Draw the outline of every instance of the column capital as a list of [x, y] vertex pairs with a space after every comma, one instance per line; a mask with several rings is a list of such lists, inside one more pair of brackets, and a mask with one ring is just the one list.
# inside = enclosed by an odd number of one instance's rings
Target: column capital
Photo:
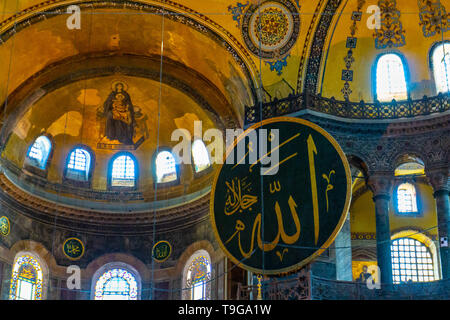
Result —
[[426, 174], [427, 178], [435, 193], [449, 193], [450, 191], [449, 168], [435, 168], [437, 169], [432, 169], [426, 170]]
[[374, 198], [383, 197], [390, 200], [393, 184], [394, 178], [393, 174], [374, 174], [369, 176], [367, 183], [368, 186], [372, 192]]

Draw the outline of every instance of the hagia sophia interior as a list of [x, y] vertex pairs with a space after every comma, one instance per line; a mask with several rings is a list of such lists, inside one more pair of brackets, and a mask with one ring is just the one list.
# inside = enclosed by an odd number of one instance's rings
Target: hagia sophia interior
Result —
[[[0, 0], [0, 300], [219, 300], [450, 299], [450, 181], [450, 0]], [[351, 174], [351, 199], [341, 227], [329, 247], [300, 269], [263, 276], [235, 263], [219, 244], [210, 216], [214, 180], [222, 165], [212, 160], [225, 156], [216, 150], [213, 158], [207, 147], [212, 140], [202, 134], [211, 129], [243, 129], [275, 117], [299, 118], [318, 125], [336, 140], [345, 155]], [[179, 128], [192, 137], [191, 163], [179, 162], [174, 150], [179, 141], [172, 136]]]

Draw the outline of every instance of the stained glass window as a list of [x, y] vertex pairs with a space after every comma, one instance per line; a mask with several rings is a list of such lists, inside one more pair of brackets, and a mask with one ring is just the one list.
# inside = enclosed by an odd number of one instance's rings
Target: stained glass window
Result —
[[10, 300], [42, 300], [42, 291], [43, 275], [41, 266], [35, 258], [30, 255], [24, 254], [17, 258], [14, 264], [12, 275], [10, 290]]
[[193, 142], [192, 147], [192, 153], [194, 165], [195, 172], [200, 172], [206, 169], [210, 166], [210, 160], [207, 148], [206, 147], [202, 140], [198, 139]]
[[75, 148], [70, 154], [69, 162], [67, 168], [66, 177], [74, 180], [83, 181], [87, 181], [89, 177], [89, 173], [91, 162], [91, 157], [89, 152], [81, 148]]
[[41, 169], [45, 169], [47, 162], [51, 149], [51, 142], [48, 137], [44, 136], [39, 136], [35, 141], [29, 151], [27, 156], [30, 163], [35, 166]]
[[385, 54], [378, 59], [376, 70], [376, 88], [378, 100], [382, 102], [389, 102], [394, 99], [399, 100], [407, 100], [407, 87], [404, 66], [401, 58], [395, 54]]
[[416, 239], [408, 238], [401, 238], [393, 240], [391, 247], [392, 264], [393, 280], [394, 283], [406, 282], [410, 281], [417, 282], [426, 282], [435, 280], [434, 268], [432, 256], [430, 250], [422, 243]]
[[417, 204], [416, 191], [415, 186], [410, 183], [404, 183], [397, 187], [397, 204], [399, 213], [414, 213], [418, 212]]
[[437, 93], [443, 92], [444, 93], [450, 91], [450, 44], [449, 42], [438, 45], [432, 52], [432, 63], [435, 80], [436, 85]]
[[111, 186], [116, 187], [135, 187], [135, 163], [133, 159], [128, 155], [121, 155], [116, 158], [113, 162], [112, 166], [111, 181]]
[[186, 287], [190, 289], [190, 300], [206, 300], [210, 299], [210, 286], [209, 281], [211, 278], [211, 267], [208, 258], [202, 255], [195, 258], [191, 263], [189, 267], [187, 272]]
[[177, 180], [177, 175], [176, 164], [175, 159], [171, 152], [167, 151], [162, 151], [158, 153], [155, 162], [157, 183], [164, 183], [171, 182]]
[[120, 268], [113, 268], [103, 273], [97, 281], [95, 287], [95, 300], [137, 300], [138, 294], [138, 287], [137, 282], [135, 278], [131, 273], [124, 269]]

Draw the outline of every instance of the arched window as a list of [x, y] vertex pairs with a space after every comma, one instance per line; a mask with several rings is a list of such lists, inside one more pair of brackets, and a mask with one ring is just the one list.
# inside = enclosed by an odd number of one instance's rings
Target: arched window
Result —
[[35, 141], [29, 150], [27, 155], [28, 161], [30, 164], [43, 170], [46, 168], [47, 163], [51, 150], [52, 145], [49, 138], [45, 136], [39, 136]]
[[86, 150], [82, 148], [76, 148], [70, 153], [66, 173], [66, 178], [79, 181], [89, 181], [89, 175], [91, 164], [91, 157], [90, 153]]
[[15, 259], [12, 274], [10, 290], [10, 300], [42, 300], [43, 280], [43, 274], [41, 266], [37, 260], [32, 256], [28, 254], [22, 254]]
[[210, 259], [208, 253], [204, 250], [198, 250], [189, 260], [185, 267], [184, 276], [184, 282], [183, 286], [187, 289], [184, 293], [184, 300], [209, 300], [211, 297], [211, 287], [210, 283], [211, 275], [211, 268]]
[[157, 183], [165, 183], [175, 181], [177, 180], [177, 171], [175, 159], [172, 153], [168, 151], [162, 151], [158, 153], [158, 154], [155, 160], [155, 164], [156, 176]]
[[376, 87], [377, 99], [382, 102], [389, 102], [394, 99], [399, 100], [407, 100], [407, 88], [405, 71], [402, 59], [398, 54], [384, 54], [378, 59], [376, 67]]
[[431, 55], [432, 55], [431, 59], [433, 71], [437, 92], [438, 93], [443, 92], [441, 93], [450, 92], [450, 42], [441, 43], [432, 50]]
[[130, 155], [126, 154], [122, 154], [113, 159], [111, 170], [111, 179], [110, 183], [111, 187], [136, 187], [136, 166], [135, 161]]
[[192, 154], [194, 166], [194, 169], [196, 173], [200, 172], [210, 167], [210, 160], [209, 156], [208, 151], [203, 141], [199, 139], [197, 139], [193, 142], [192, 147]]
[[416, 188], [410, 183], [404, 183], [399, 185], [397, 189], [397, 209], [399, 213], [417, 213], [418, 211], [416, 192]]
[[124, 268], [111, 268], [102, 273], [98, 279], [95, 284], [95, 292], [94, 296], [95, 300], [138, 300], [138, 283], [135, 276], [130, 272]]
[[424, 282], [437, 280], [436, 278], [434, 264], [432, 255], [428, 247], [421, 242], [415, 239], [406, 237], [402, 237], [392, 241], [391, 248], [393, 279], [394, 283], [406, 282], [410, 281], [417, 282]]

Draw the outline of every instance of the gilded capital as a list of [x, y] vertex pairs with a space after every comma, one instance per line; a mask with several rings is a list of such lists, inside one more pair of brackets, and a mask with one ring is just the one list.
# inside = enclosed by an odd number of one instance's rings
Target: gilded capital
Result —
[[440, 168], [438, 169], [434, 169], [426, 170], [426, 175], [430, 184], [433, 188], [435, 192], [439, 192], [444, 191], [449, 192], [450, 190], [449, 169], [447, 168]]
[[391, 175], [383, 175], [375, 174], [370, 176], [369, 175], [368, 183], [367, 181], [368, 186], [372, 192], [374, 197], [374, 198], [379, 196], [390, 197], [391, 195], [393, 183], [393, 174]]

